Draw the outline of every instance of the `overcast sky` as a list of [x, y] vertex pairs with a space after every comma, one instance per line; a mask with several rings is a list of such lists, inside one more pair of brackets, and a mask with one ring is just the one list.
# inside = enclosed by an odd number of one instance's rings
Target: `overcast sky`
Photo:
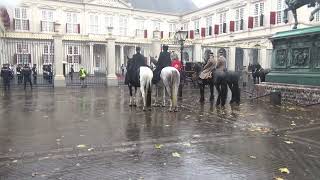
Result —
[[218, 0], [193, 0], [194, 3], [199, 7], [203, 7], [212, 3]]

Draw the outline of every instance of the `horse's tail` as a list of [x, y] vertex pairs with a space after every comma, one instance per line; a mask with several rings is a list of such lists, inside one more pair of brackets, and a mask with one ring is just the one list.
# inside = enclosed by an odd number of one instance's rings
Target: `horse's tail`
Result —
[[173, 107], [177, 107], [177, 98], [178, 90], [180, 83], [180, 75], [179, 73], [176, 69], [172, 71], [171, 84], [171, 93], [172, 105]]
[[149, 79], [147, 79], [146, 90], [146, 94], [147, 92], [146, 97], [147, 98], [146, 105], [147, 107], [151, 107], [152, 99], [151, 101], [152, 97], [151, 99], [152, 91], [152, 77]]

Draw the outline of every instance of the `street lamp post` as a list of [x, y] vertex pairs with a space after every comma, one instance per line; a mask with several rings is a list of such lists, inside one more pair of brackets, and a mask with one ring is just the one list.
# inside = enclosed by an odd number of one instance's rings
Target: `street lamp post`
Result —
[[[181, 30], [180, 30], [175, 33], [175, 37], [174, 37], [175, 39], [180, 45], [181, 58], [182, 72], [181, 71], [182, 75], [184, 72], [183, 55], [184, 43], [187, 38], [188, 31], [184, 31], [181, 27]], [[178, 95], [180, 97], [182, 97], [182, 89], [183, 85], [184, 84], [180, 83]]]

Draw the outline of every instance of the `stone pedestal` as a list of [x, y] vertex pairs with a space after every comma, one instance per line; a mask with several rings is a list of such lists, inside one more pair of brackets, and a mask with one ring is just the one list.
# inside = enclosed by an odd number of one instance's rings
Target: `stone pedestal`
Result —
[[107, 41], [106, 49], [107, 65], [107, 86], [118, 86], [118, 79], [116, 75], [116, 71], [115, 56], [115, 38], [108, 38]]
[[306, 85], [313, 85], [320, 86], [320, 26], [308, 28], [281, 32], [274, 35], [271, 39], [273, 46], [272, 69], [271, 73], [267, 75], [266, 79], [268, 82], [279, 83], [295, 84]]
[[65, 78], [63, 74], [63, 62], [62, 64], [63, 56], [63, 50], [62, 35], [55, 35], [54, 38], [54, 45], [55, 49], [54, 54], [54, 70], [55, 68], [54, 75], [55, 73], [54, 80], [54, 86], [57, 87], [66, 87], [66, 83]]

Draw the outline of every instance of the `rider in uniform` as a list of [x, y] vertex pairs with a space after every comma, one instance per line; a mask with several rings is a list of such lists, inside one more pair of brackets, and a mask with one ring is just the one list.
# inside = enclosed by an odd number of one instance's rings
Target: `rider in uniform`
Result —
[[139, 81], [139, 70], [141, 66], [146, 66], [145, 59], [146, 58], [142, 55], [141, 54], [141, 49], [140, 47], [136, 47], [136, 54], [134, 54], [132, 59], [130, 63], [131, 64], [128, 70], [128, 73], [126, 74], [131, 75], [127, 77], [130, 78], [127, 80], [131, 80], [129, 82], [133, 83], [133, 85], [139, 86], [140, 82]]
[[160, 77], [161, 71], [163, 68], [171, 66], [171, 57], [169, 51], [168, 53], [169, 46], [165, 45], [163, 47], [163, 52], [161, 52], [157, 63], [156, 64], [156, 68], [154, 72], [153, 81], [154, 84], [158, 83], [160, 81]]

